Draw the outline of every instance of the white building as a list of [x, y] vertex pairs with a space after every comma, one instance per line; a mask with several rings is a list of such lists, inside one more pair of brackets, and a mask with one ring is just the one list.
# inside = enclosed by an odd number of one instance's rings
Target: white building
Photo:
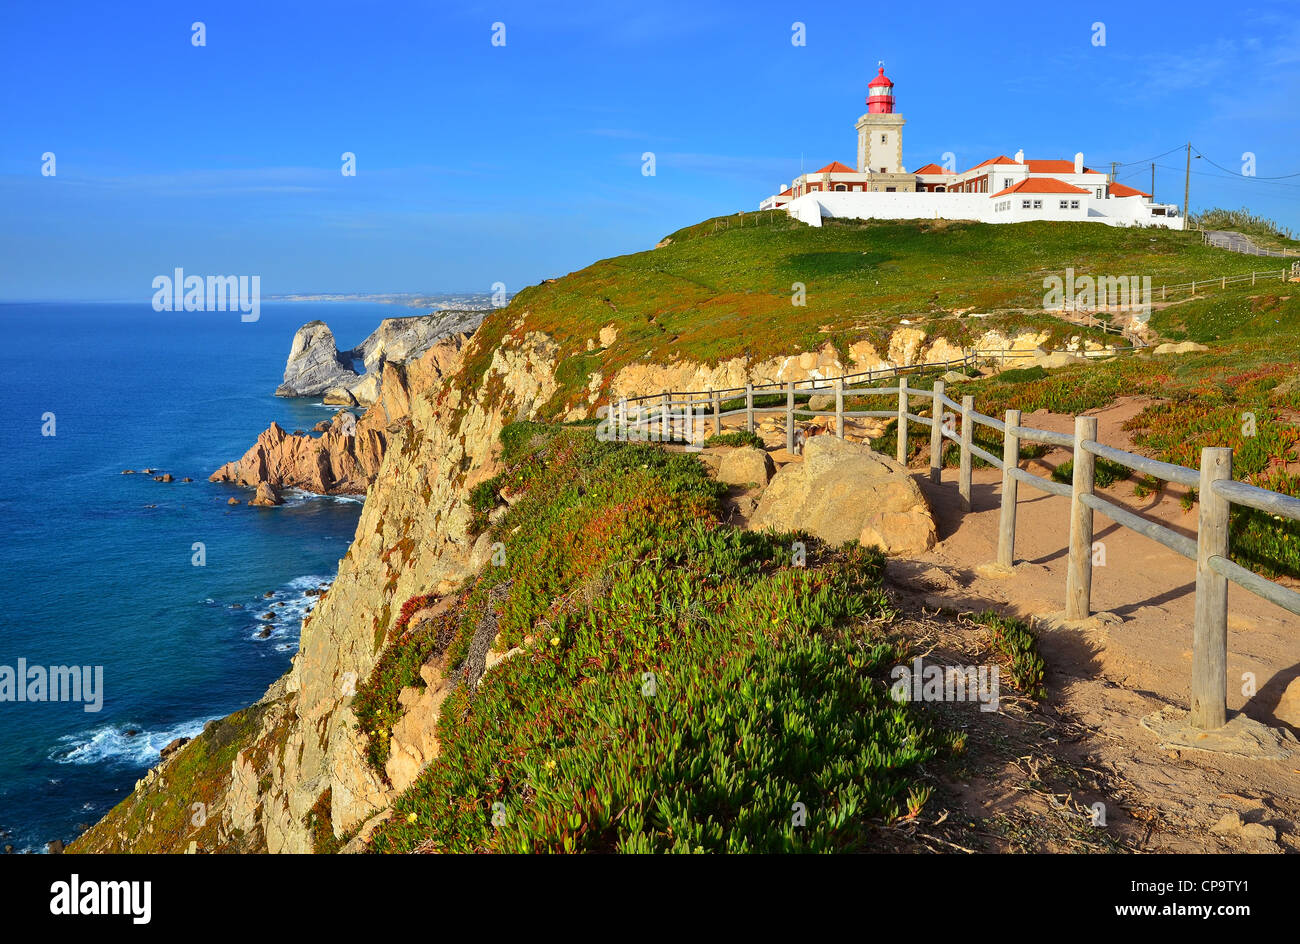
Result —
[[764, 199], [759, 209], [785, 209], [793, 217], [819, 227], [823, 218], [894, 219], [956, 219], [1001, 223], [1047, 220], [1092, 221], [1118, 226], [1159, 226], [1181, 230], [1184, 223], [1176, 205], [1154, 203], [1152, 195], [1110, 180], [1110, 176], [1084, 166], [1082, 152], [1072, 160], [1026, 159], [1021, 150], [1012, 158], [1000, 154], [959, 173], [932, 163], [910, 173], [902, 166], [902, 116], [894, 112], [893, 82], [884, 75], [883, 66], [869, 85], [868, 112], [857, 120], [858, 144], [856, 169], [835, 161], [814, 172], [801, 175], [779, 193]]

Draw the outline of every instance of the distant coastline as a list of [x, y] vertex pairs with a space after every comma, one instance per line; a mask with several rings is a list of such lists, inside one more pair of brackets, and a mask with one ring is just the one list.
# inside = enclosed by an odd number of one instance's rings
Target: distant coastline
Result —
[[405, 307], [436, 310], [486, 310], [494, 307], [492, 293], [444, 293], [424, 294], [402, 293], [295, 293], [267, 296], [267, 301], [310, 302], [362, 302], [400, 305]]

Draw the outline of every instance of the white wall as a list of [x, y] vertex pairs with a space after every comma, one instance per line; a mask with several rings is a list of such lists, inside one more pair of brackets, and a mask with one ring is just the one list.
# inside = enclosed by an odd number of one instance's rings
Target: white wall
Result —
[[[1038, 220], [1061, 221], [1091, 221], [1119, 226], [1142, 225], [1166, 225], [1172, 229], [1183, 229], [1181, 217], [1153, 217], [1143, 197], [1115, 198], [1099, 201], [1087, 194], [1009, 194], [994, 200], [987, 194], [942, 193], [829, 192], [804, 194], [784, 207], [791, 216], [809, 225], [820, 226], [823, 218], [876, 219], [960, 219], [994, 223], [1014, 223]], [[1061, 199], [1080, 201], [1077, 209], [1060, 209]], [[1011, 200], [1009, 209], [998, 211], [994, 207]], [[1033, 200], [1042, 200], [1042, 208], [1035, 210], [1032, 206]], [[1023, 209], [1022, 200], [1031, 202], [1031, 208]]]
[[987, 195], [973, 194], [882, 192], [841, 193], [832, 192], [806, 194], [792, 201], [786, 208], [791, 216], [813, 226], [820, 226], [823, 217], [867, 219], [958, 219], [981, 220], [989, 202]]

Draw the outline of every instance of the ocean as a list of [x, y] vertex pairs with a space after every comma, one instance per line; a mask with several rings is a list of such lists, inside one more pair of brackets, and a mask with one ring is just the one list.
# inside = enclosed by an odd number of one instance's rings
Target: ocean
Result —
[[[144, 303], [0, 303], [0, 326], [9, 358], [0, 374], [4, 405], [0, 420], [0, 509], [6, 533], [0, 544], [0, 584], [6, 613], [0, 621], [0, 667], [102, 666], [102, 708], [88, 713], [83, 702], [0, 701], [0, 846], [40, 852], [51, 839], [70, 840], [124, 797], [168, 742], [254, 701], [286, 670], [297, 645], [301, 618], [317, 598], [304, 591], [328, 585], [354, 534], [361, 500], [288, 493], [283, 507], [229, 506], [230, 496], [246, 502], [252, 491], [206, 481], [217, 466], [241, 456], [273, 419], [289, 430], [308, 429], [334, 412], [314, 399], [275, 398], [295, 329], [316, 317], [329, 323], [342, 347], [359, 344], [383, 319], [421, 312], [388, 304], [339, 302], [263, 303], [258, 322], [242, 323], [239, 313], [156, 312]], [[172, 484], [121, 471], [148, 467], [174, 475]]]

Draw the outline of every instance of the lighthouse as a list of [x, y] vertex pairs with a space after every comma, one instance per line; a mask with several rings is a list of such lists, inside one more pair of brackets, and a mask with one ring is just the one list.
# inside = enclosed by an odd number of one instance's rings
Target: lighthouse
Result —
[[913, 190], [915, 185], [909, 187], [904, 179], [887, 179], [893, 175], [903, 175], [901, 138], [905, 119], [895, 112], [894, 83], [886, 76], [881, 62], [877, 75], [869, 82], [866, 102], [868, 111], [858, 119], [856, 126], [858, 133], [858, 150], [857, 161], [859, 174], [880, 175], [868, 189], [893, 190]]
[[894, 110], [893, 82], [885, 76], [883, 66], [880, 66], [876, 77], [869, 83], [867, 103], [869, 114], [892, 114]]

